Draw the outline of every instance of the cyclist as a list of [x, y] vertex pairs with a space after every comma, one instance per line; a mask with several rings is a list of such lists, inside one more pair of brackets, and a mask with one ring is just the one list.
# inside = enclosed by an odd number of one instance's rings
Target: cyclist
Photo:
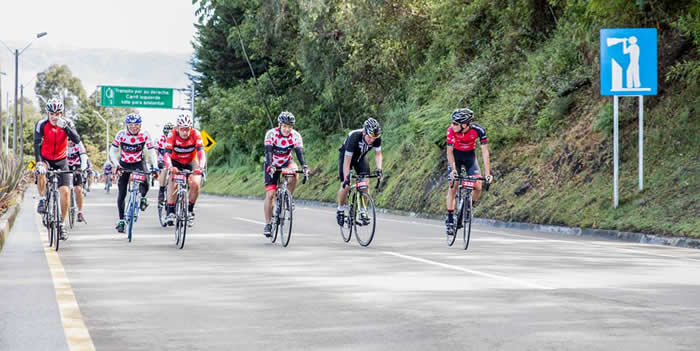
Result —
[[167, 139], [169, 135], [174, 127], [173, 122], [167, 122], [163, 127], [163, 133], [157, 143], [158, 155], [158, 168], [162, 170], [159, 176], [159, 182], [160, 186], [159, 190], [158, 199], [159, 202], [164, 201], [165, 197], [167, 180], [167, 174], [168, 170], [165, 166], [164, 155], [166, 153]]
[[73, 175], [73, 185], [76, 203], [78, 208], [77, 219], [78, 222], [83, 222], [84, 218], [82, 212], [84, 198], [83, 197], [82, 188], [87, 179], [83, 179], [83, 171], [89, 168], [89, 161], [86, 150], [82, 142], [75, 144], [72, 140], [68, 140], [67, 145], [67, 160], [69, 169], [75, 171], [80, 170], [80, 172], [75, 172]]
[[[47, 208], [45, 194], [47, 169], [68, 171], [67, 154], [67, 139], [71, 140], [75, 143], [81, 143], [80, 137], [74, 127], [63, 117], [64, 111], [64, 106], [60, 99], [52, 98], [47, 101], [46, 108], [49, 117], [37, 121], [34, 131], [34, 144], [36, 168], [39, 174], [37, 182], [40, 196], [38, 207], [38, 213], [45, 213]], [[59, 236], [61, 240], [67, 240], [67, 234], [63, 223], [68, 212], [71, 178], [71, 174], [61, 174], [58, 178], [58, 188], [60, 196], [61, 220], [59, 227]]]
[[[141, 130], [142, 118], [138, 113], [128, 113], [125, 119], [125, 129], [118, 132], [113, 141], [110, 151], [110, 155], [111, 161], [117, 165], [118, 185], [118, 195], [117, 202], [119, 217], [119, 221], [115, 229], [122, 234], [125, 230], [124, 212], [125, 204], [125, 199], [130, 176], [129, 173], [122, 172], [122, 170], [137, 170], [149, 174], [147, 161], [150, 165], [152, 173], [157, 169], [157, 159], [155, 154], [153, 141], [149, 133]], [[147, 208], [148, 204], [146, 196], [149, 188], [149, 182], [147, 178], [146, 181], [142, 182], [139, 189], [142, 196], [140, 205], [140, 209], [143, 211]]]
[[[478, 138], [481, 145], [481, 149], [485, 170], [485, 177], [490, 184], [492, 180], [490, 169], [490, 160], [485, 129], [478, 124], [473, 122], [474, 118], [474, 114], [469, 108], [461, 108], [453, 111], [451, 115], [452, 124], [447, 129], [447, 145], [446, 150], [448, 165], [448, 174], [450, 178], [456, 177], [462, 166], [467, 170], [467, 175], [471, 176], [480, 177], [481, 172], [475, 154], [476, 142]], [[446, 199], [446, 206], [447, 210], [446, 223], [447, 230], [451, 232], [454, 228], [455, 223], [454, 216], [455, 198], [458, 184], [455, 183], [452, 187], [448, 188]], [[481, 196], [482, 188], [482, 181], [477, 181], [472, 197], [474, 207]]]
[[[282, 111], [278, 117], [278, 128], [271, 129], [266, 132], [264, 140], [264, 167], [265, 171], [264, 178], [265, 189], [266, 193], [264, 203], [264, 215], [266, 223], [264, 227], [264, 235], [270, 238], [272, 229], [272, 220], [273, 200], [275, 196], [280, 175], [276, 170], [285, 168], [291, 171], [296, 171], [298, 168], [292, 157], [292, 151], [294, 150], [301, 165], [305, 175], [308, 176], [309, 170], [303, 155], [303, 143], [301, 135], [293, 129], [295, 122], [295, 116], [291, 113], [287, 111]], [[296, 174], [288, 183], [288, 189], [293, 195], [298, 178]]]
[[[181, 170], [188, 170], [194, 172], [188, 178], [189, 187], [188, 210], [188, 226], [194, 225], [194, 207], [199, 194], [202, 171], [206, 165], [206, 159], [203, 142], [199, 131], [193, 128], [193, 122], [191, 116], [187, 113], [183, 113], [178, 116], [176, 122], [176, 127], [169, 135], [166, 141], [166, 151], [164, 155], [164, 162], [170, 174], [176, 174]], [[168, 187], [167, 198], [167, 211], [168, 215], [166, 219], [168, 225], [173, 225], [175, 220], [175, 203], [176, 199], [175, 186], [175, 182], [170, 182]]]
[[[340, 187], [338, 194], [338, 198], [337, 221], [338, 225], [343, 226], [344, 222], [345, 203], [350, 182], [349, 175], [352, 166], [355, 170], [356, 174], [361, 175], [366, 175], [370, 174], [369, 163], [366, 156], [371, 149], [374, 149], [375, 155], [376, 172], [381, 180], [382, 174], [381, 127], [378, 121], [373, 118], [369, 118], [363, 124], [363, 128], [351, 131], [339, 149], [338, 159]], [[366, 213], [361, 213], [362, 220], [368, 220]], [[360, 181], [367, 181], [366, 177]]]
[[107, 182], [110, 181], [111, 183], [112, 179], [113, 171], [114, 171], [112, 163], [108, 160], [104, 162], [103, 169], [103, 177], [105, 184], [105, 191], [107, 187]]

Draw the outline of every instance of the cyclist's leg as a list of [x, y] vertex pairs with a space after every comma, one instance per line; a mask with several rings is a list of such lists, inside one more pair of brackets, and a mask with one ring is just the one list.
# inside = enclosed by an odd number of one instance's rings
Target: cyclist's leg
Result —
[[[475, 155], [471, 164], [467, 166], [467, 174], [470, 176], [480, 177], [481, 175], [480, 168], [477, 160]], [[472, 194], [472, 202], [475, 203], [478, 201], [482, 193], [482, 181], [476, 181], [475, 188]]]
[[[293, 194], [295, 188], [298, 181], [298, 176], [295, 174], [294, 176], [289, 178], [288, 185], [288, 189], [291, 194]], [[296, 164], [293, 160], [290, 160], [288, 164], [284, 167], [291, 171], [292, 170], [296, 172], [298, 168]]]
[[83, 198], [82, 187], [84, 180], [82, 176], [82, 174], [74, 174], [73, 179], [74, 190], [78, 212], [82, 212], [83, 202]]
[[271, 176], [268, 172], [264, 172], [265, 195], [264, 206], [264, 216], [266, 224], [272, 223], [272, 216], [273, 202], [276, 192], [278, 181], [279, 181], [280, 173], [278, 172]]
[[[339, 169], [338, 174], [340, 183], [340, 187], [337, 195], [338, 211], [343, 211], [346, 201], [347, 193], [350, 188], [343, 188], [343, 184], [345, 177], [343, 170], [344, 159], [345, 155], [344, 152], [340, 151], [338, 157], [338, 167]], [[352, 169], [352, 164], [351, 167]]]
[[149, 172], [146, 165], [145, 161], [142, 160], [141, 162], [135, 164], [136, 170], [142, 171], [142, 172], [146, 173], [146, 177], [145, 181], [141, 182], [139, 189], [140, 195], [141, 193], [142, 198], [146, 198], [148, 191], [150, 187], [150, 183]]
[[44, 174], [39, 174], [37, 178], [37, 185], [40, 196], [43, 197], [45, 196], [46, 180], [46, 175]]
[[130, 173], [123, 172], [118, 179], [118, 189], [117, 204], [118, 210], [119, 220], [124, 220], [125, 200], [127, 192]]
[[[358, 160], [354, 166], [355, 171], [357, 175], [369, 175], [370, 171], [369, 163], [366, 157], [362, 157], [362, 158]], [[364, 178], [358, 180], [363, 182], [367, 182], [369, 178], [366, 178], [362, 177]], [[363, 190], [363, 192], [369, 193], [369, 186], [367, 189]]]

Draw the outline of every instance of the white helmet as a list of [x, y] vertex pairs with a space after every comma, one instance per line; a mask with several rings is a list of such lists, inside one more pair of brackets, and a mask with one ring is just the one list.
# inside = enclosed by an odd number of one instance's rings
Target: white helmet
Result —
[[193, 123], [192, 119], [188, 113], [183, 113], [177, 116], [176, 124], [179, 128], [180, 126], [187, 127], [192, 127]]

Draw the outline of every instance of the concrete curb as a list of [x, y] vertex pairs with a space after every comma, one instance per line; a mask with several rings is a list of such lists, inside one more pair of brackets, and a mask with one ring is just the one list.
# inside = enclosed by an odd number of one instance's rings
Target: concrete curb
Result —
[[0, 252], [1, 252], [16, 218], [19, 212], [24, 195], [25, 189], [22, 189], [18, 194], [16, 198], [16, 203], [9, 208], [0, 218]]
[[[574, 236], [581, 236], [646, 244], [650, 244], [700, 249], [700, 239], [653, 234], [597, 229], [536, 224], [519, 222], [511, 222], [492, 219], [478, 218], [474, 218], [474, 223], [478, 225], [482, 225], [499, 228], [506, 228], [551, 233], [555, 233]], [[444, 220], [444, 215], [422, 213], [391, 209], [377, 208], [378, 212], [420, 218], [439, 220]], [[336, 204], [327, 202], [311, 200], [295, 199], [296, 203], [308, 206], [336, 208]], [[203, 194], [228, 198], [241, 199], [262, 200], [263, 196], [239, 196], [220, 194], [205, 193]]]

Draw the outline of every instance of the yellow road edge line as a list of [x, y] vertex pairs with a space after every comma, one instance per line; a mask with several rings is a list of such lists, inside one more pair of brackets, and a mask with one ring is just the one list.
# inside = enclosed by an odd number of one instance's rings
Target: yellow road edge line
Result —
[[51, 273], [56, 295], [56, 298], [67, 344], [70, 351], [94, 351], [95, 347], [88, 330], [85, 324], [69, 280], [62, 264], [59, 256], [55, 250], [48, 246], [48, 233], [42, 224], [41, 217], [35, 213], [36, 222], [39, 234]]

